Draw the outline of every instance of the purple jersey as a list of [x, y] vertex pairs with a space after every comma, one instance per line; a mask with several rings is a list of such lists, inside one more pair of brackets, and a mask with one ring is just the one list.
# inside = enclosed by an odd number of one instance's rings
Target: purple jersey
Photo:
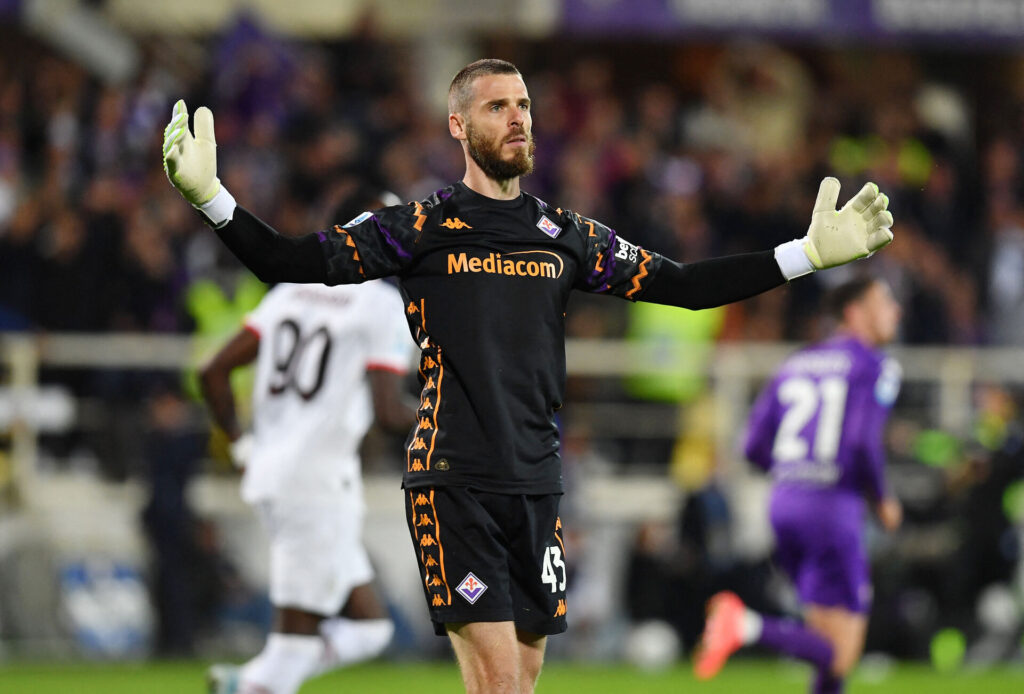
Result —
[[751, 461], [770, 471], [775, 480], [769, 515], [776, 537], [776, 560], [791, 577], [803, 602], [825, 606], [839, 606], [865, 614], [870, 608], [871, 591], [867, 558], [862, 536], [865, 495], [875, 501], [885, 495], [883, 436], [884, 423], [899, 390], [900, 368], [896, 362], [852, 337], [838, 336], [802, 350], [789, 357], [753, 407], [744, 451]]
[[750, 419], [745, 447], [747, 458], [772, 473], [778, 488], [791, 486], [807, 489], [831, 489], [877, 500], [885, 496], [883, 430], [888, 414], [899, 390], [901, 370], [897, 362], [850, 336], [837, 336], [801, 350], [789, 357], [755, 404]]

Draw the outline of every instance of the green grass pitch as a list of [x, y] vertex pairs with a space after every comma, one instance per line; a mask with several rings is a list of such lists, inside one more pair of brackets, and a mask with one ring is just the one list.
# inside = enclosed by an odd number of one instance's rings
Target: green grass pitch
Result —
[[[801, 693], [807, 690], [807, 670], [792, 664], [744, 661], [728, 665], [721, 675], [710, 682], [695, 682], [685, 666], [651, 675], [626, 666], [593, 666], [553, 663], [545, 668], [536, 694], [764, 694]], [[205, 663], [124, 664], [0, 664], [0, 693], [12, 694], [204, 694]], [[847, 688], [848, 694], [996, 694], [1024, 692], [1024, 669], [1011, 668], [983, 671], [961, 671], [940, 674], [928, 667], [900, 664], [884, 673], [859, 674]], [[300, 694], [342, 694], [354, 691], [363, 694], [457, 694], [463, 691], [454, 664], [392, 664], [381, 662], [335, 672], [305, 684]]]

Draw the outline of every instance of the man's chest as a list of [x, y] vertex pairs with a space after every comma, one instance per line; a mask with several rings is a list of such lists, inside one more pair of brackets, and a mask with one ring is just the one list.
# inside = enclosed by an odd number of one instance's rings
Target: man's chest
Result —
[[568, 292], [578, 272], [580, 251], [569, 234], [547, 215], [525, 211], [506, 213], [466, 210], [442, 210], [422, 236], [413, 262], [405, 275], [406, 279], [427, 278], [454, 286], [490, 287], [492, 291], [512, 290], [529, 293]]

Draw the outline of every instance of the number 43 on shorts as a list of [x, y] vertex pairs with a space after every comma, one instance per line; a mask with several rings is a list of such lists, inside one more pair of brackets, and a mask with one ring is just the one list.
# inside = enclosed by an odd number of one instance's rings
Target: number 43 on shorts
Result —
[[[542, 568], [541, 577], [542, 582], [550, 585], [551, 593], [564, 591], [566, 587], [566, 566], [562, 557], [562, 552], [560, 547], [556, 546], [548, 546], [545, 551]], [[560, 576], [556, 573], [556, 569], [560, 572]]]

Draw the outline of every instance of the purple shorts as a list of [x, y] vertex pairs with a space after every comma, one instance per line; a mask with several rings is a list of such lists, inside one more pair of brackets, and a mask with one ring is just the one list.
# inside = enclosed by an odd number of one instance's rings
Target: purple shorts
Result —
[[830, 607], [842, 607], [854, 612], [866, 613], [870, 610], [872, 593], [869, 566], [863, 539], [864, 503], [859, 497], [829, 489], [805, 488], [787, 485], [775, 487], [770, 506], [770, 518], [776, 537], [776, 563], [792, 578], [802, 603]]

